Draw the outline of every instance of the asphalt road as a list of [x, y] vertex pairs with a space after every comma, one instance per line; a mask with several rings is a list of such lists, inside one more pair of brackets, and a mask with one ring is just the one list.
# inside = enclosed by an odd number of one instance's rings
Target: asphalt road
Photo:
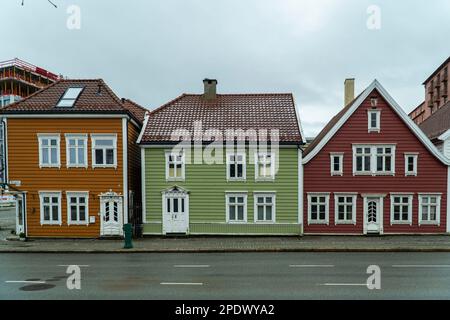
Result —
[[[206, 253], [202, 254], [14, 254], [0, 254], [0, 299], [234, 299], [390, 299], [450, 299], [450, 253], [240, 253], [218, 254]], [[69, 290], [66, 285], [68, 275], [66, 271], [68, 265], [80, 265], [81, 273], [81, 289]], [[367, 269], [368, 265], [379, 265], [381, 272], [381, 290], [370, 290], [367, 286]]]

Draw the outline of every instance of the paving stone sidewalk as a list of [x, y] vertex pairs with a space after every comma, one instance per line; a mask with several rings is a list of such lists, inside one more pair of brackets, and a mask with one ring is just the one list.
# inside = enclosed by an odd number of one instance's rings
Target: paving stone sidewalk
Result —
[[134, 249], [123, 249], [123, 240], [73, 240], [63, 239], [59, 240], [37, 239], [25, 242], [0, 240], [0, 252], [47, 252], [52, 253], [56, 252], [67, 253], [77, 252], [82, 253], [157, 252], [353, 252], [439, 252], [450, 252], [450, 236], [442, 235], [438, 236], [382, 236], [378, 237], [348, 236], [315, 236], [293, 237], [197, 237], [165, 238], [153, 237], [133, 240]]

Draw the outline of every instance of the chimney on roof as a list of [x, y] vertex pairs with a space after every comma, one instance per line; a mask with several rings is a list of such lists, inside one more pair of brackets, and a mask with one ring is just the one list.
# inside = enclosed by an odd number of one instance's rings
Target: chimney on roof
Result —
[[217, 93], [217, 85], [218, 81], [215, 79], [205, 79], [203, 80], [204, 86], [204, 94], [203, 96], [205, 100], [212, 100], [216, 99]]
[[101, 95], [102, 93], [102, 84], [100, 83], [98, 83], [97, 95]]
[[347, 106], [350, 102], [354, 100], [355, 96], [355, 79], [353, 78], [347, 78], [344, 83], [345, 89], [344, 106]]

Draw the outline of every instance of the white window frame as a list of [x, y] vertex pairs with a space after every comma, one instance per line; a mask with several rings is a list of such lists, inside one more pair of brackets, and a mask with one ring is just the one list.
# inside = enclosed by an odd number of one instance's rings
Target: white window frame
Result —
[[[273, 152], [256, 152], [255, 155], [255, 180], [258, 181], [273, 181], [275, 178], [275, 168], [276, 160], [275, 153]], [[270, 171], [271, 175], [269, 176], [260, 176], [259, 171], [259, 157], [262, 156], [266, 158], [266, 160], [268, 155], [270, 155], [271, 161], [270, 165], [271, 165]], [[267, 162], [265, 161], [264, 165], [267, 165]]]
[[[265, 224], [275, 223], [276, 221], [276, 193], [274, 192], [254, 192], [254, 222], [260, 224]], [[266, 207], [267, 205], [265, 202], [265, 198], [269, 198], [268, 197], [272, 198], [271, 207], [272, 205], [272, 219], [270, 220], [259, 220], [258, 217], [258, 207], [262, 205], [256, 202], [258, 197], [264, 197], [264, 202], [263, 206]], [[265, 208], [264, 210], [264, 217], [265, 215]]]
[[[226, 222], [232, 224], [238, 224], [247, 223], [248, 219], [247, 218], [247, 214], [248, 194], [243, 192], [237, 192], [235, 193], [226, 193], [225, 198], [226, 196]], [[243, 211], [244, 216], [244, 220], [231, 220], [230, 218], [229, 205], [230, 205], [229, 200], [230, 197], [243, 197], [244, 199], [244, 204], [243, 202], [244, 209], [244, 213]], [[237, 216], [237, 210], [236, 212], [236, 218]]]
[[[381, 110], [374, 109], [370, 109], [366, 112], [368, 112], [368, 132], [370, 133], [377, 132], [375, 133], [380, 133], [381, 129]], [[372, 114], [375, 114], [376, 116], [376, 127], [372, 127]]]
[[[40, 205], [40, 224], [43, 225], [62, 225], [62, 200], [61, 191], [40, 191], [39, 193]], [[50, 212], [50, 221], [48, 221], [44, 220], [44, 197], [57, 197], [58, 199], [58, 220], [54, 221], [52, 217], [52, 212]]]
[[[419, 214], [418, 220], [419, 226], [422, 225], [435, 225], [440, 226], [441, 205], [441, 202], [442, 194], [436, 193], [419, 193], [418, 198], [419, 196], [419, 205], [418, 216]], [[423, 197], [435, 197], [437, 198], [436, 207], [437, 207], [436, 212], [436, 221], [434, 221], [422, 220], [422, 213]]]
[[[70, 225], [89, 225], [89, 192], [85, 191], [68, 191], [66, 192], [67, 212], [67, 224]], [[71, 204], [70, 199], [71, 197], [75, 197], [79, 198], [83, 197], [85, 198], [85, 202], [84, 206], [86, 207], [85, 214], [85, 221], [72, 221], [71, 214]], [[77, 214], [79, 217], [79, 208], [80, 206], [77, 202], [76, 207], [77, 205]]]
[[[50, 134], [38, 134], [39, 160], [39, 167], [42, 168], [60, 168], [61, 166], [60, 144], [60, 134], [52, 134], [48, 133]], [[44, 164], [42, 161], [43, 161], [43, 154], [42, 150], [43, 146], [42, 141], [45, 139], [53, 139], [57, 141], [57, 163]], [[49, 161], [51, 158], [51, 153], [49, 150]]]
[[[165, 171], [166, 181], [184, 181], [185, 179], [185, 153], [184, 151], [180, 151], [179, 153], [174, 152], [170, 150], [165, 152]], [[181, 177], [170, 177], [169, 174], [170, 170], [169, 169], [169, 156], [173, 156], [176, 160], [176, 157], [180, 155], [181, 153]], [[176, 170], [176, 165], [179, 164], [175, 159], [174, 166], [175, 164], [175, 172]]]
[[[334, 193], [334, 200], [335, 204], [334, 208], [335, 220], [335, 225], [342, 225], [349, 224], [356, 225], [357, 200], [357, 193]], [[351, 197], [352, 199], [352, 217], [350, 220], [344, 219], [339, 219], [339, 205], [338, 198], [340, 197], [344, 197], [346, 198]], [[348, 205], [347, 201], [345, 205]]]
[[[390, 225], [412, 225], [412, 220], [413, 200], [413, 194], [393, 193], [392, 193], [390, 197]], [[406, 221], [398, 221], [394, 220], [394, 207], [396, 204], [394, 203], [394, 199], [399, 197], [402, 198], [408, 198], [408, 220]], [[405, 205], [402, 203], [398, 205]], [[401, 214], [400, 212], [400, 216], [401, 218]]]
[[[316, 224], [323, 225], [329, 225], [329, 207], [330, 193], [308, 193], [308, 225]], [[311, 198], [313, 197], [325, 197], [325, 201], [324, 206], [325, 204], [325, 218], [324, 220], [318, 219], [314, 219], [314, 221], [311, 217], [311, 211], [312, 205]], [[318, 203], [318, 205], [319, 205], [323, 203]]]
[[[395, 176], [396, 156], [396, 144], [353, 144], [353, 175], [361, 175], [384, 176]], [[391, 171], [377, 171], [377, 159], [378, 155], [377, 150], [379, 148], [391, 148], [392, 151], [391, 156]], [[371, 152], [370, 153], [370, 171], [357, 171], [357, 156], [356, 149], [358, 148], [370, 148]], [[368, 156], [369, 154], [363, 153], [364, 156]]]
[[[246, 179], [246, 153], [244, 152], [230, 152], [226, 154], [226, 167], [227, 181], [245, 181]], [[242, 172], [242, 177], [231, 177], [230, 174], [230, 166], [231, 164], [235, 165], [242, 164], [243, 167]], [[232, 156], [242, 156], [242, 161], [237, 161], [236, 159], [232, 162], [230, 158]]]
[[[87, 168], [88, 166], [88, 135], [86, 134], [65, 134], [66, 148], [66, 164], [67, 168]], [[78, 141], [76, 146], [75, 146], [77, 163], [75, 164], [71, 164], [70, 161], [70, 151], [71, 147], [69, 145], [69, 140], [72, 140], [70, 139], [83, 140], [84, 142], [84, 155], [85, 163], [83, 164], [79, 164], [78, 153], [79, 146], [78, 145]]]
[[[343, 176], [343, 167], [344, 153], [330, 153], [330, 164], [331, 176]], [[337, 171], [334, 170], [334, 158], [337, 158], [335, 157], [339, 158], [339, 170]]]
[[[92, 167], [95, 168], [117, 168], [118, 155], [117, 140], [117, 134], [91, 134], [91, 141], [92, 163]], [[113, 141], [113, 147], [114, 153], [113, 160], [113, 164], [96, 164], [96, 161], [95, 150], [100, 149], [111, 149], [109, 148], [102, 147], [98, 148], [96, 146], [96, 140], [106, 140], [109, 139]], [[106, 162], [106, 152], [104, 152], [104, 162]]]
[[[418, 170], [418, 154], [416, 153], [405, 153], [405, 176], [417, 176]], [[413, 158], [413, 171], [409, 171], [408, 168], [408, 160], [409, 158]]]

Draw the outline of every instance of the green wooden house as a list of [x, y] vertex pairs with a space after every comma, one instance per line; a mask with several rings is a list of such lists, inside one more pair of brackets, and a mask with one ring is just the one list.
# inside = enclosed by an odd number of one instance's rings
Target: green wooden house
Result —
[[217, 80], [204, 79], [204, 94], [184, 94], [151, 112], [147, 117], [138, 142], [141, 148], [143, 192], [143, 235], [195, 234], [252, 235], [302, 235], [302, 172], [301, 168], [303, 137], [292, 94], [216, 94]]

